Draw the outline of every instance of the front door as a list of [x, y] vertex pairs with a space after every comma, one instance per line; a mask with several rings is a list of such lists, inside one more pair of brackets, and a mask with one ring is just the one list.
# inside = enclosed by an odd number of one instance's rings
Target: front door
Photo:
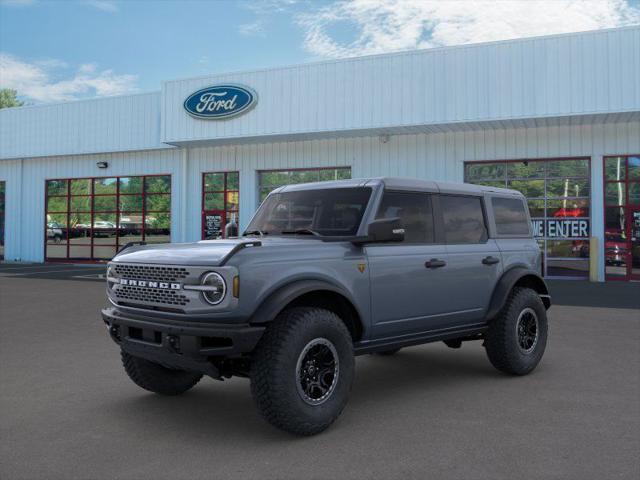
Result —
[[370, 272], [371, 305], [373, 329], [373, 336], [379, 338], [396, 336], [414, 332], [436, 329], [445, 323], [451, 299], [443, 278], [446, 274], [447, 264], [446, 248], [444, 244], [436, 242], [431, 194], [426, 193], [402, 192], [386, 191], [376, 218], [390, 218], [399, 217], [405, 232], [404, 243], [372, 244], [365, 246]]

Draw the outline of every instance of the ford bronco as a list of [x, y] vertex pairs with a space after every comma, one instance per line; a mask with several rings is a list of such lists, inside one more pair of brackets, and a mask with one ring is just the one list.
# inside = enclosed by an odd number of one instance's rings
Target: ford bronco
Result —
[[347, 180], [280, 187], [267, 196], [241, 237], [184, 244], [128, 245], [107, 266], [107, 292], [109, 303], [101, 312], [111, 337], [119, 346], [126, 374], [140, 387], [162, 395], [178, 395], [195, 386], [204, 375], [220, 380], [234, 376], [248, 377], [258, 409], [271, 425], [304, 436], [321, 432], [336, 420], [345, 406], [354, 375], [354, 356], [364, 354], [392, 355], [404, 347], [438, 341], [457, 349], [466, 341], [482, 341], [490, 362], [500, 371], [514, 375], [526, 375], [538, 365], [546, 346], [549, 293], [541, 274], [541, 253], [532, 233], [527, 203], [519, 192], [505, 189], [394, 178]]

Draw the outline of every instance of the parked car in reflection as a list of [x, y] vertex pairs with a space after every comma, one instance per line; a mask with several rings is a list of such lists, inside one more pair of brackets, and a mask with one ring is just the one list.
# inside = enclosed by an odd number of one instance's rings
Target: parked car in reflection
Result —
[[621, 266], [626, 264], [628, 252], [626, 239], [619, 234], [615, 234], [607, 232], [605, 234], [605, 261], [606, 265]]
[[64, 233], [62, 227], [56, 222], [47, 222], [47, 241], [52, 240], [56, 243], [61, 243], [64, 237]]

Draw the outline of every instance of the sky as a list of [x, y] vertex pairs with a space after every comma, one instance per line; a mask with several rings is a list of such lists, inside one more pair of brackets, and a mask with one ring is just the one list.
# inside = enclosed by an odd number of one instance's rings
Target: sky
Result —
[[640, 0], [226, 0], [0, 0], [0, 88], [13, 88], [28, 105], [159, 90], [164, 80], [295, 64], [321, 60], [421, 48], [429, 48], [640, 24]]

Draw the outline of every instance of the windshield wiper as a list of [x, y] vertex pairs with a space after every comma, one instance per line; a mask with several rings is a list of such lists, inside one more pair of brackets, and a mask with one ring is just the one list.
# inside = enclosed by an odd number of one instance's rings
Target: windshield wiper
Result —
[[245, 231], [243, 234], [243, 236], [253, 235], [257, 235], [262, 236], [268, 235], [269, 232], [265, 231], [264, 232], [260, 230], [256, 229], [256, 230]]
[[306, 228], [299, 228], [301, 229], [289, 230], [284, 230], [280, 233], [283, 234], [298, 234], [307, 235], [322, 236], [321, 234], [313, 230]]

